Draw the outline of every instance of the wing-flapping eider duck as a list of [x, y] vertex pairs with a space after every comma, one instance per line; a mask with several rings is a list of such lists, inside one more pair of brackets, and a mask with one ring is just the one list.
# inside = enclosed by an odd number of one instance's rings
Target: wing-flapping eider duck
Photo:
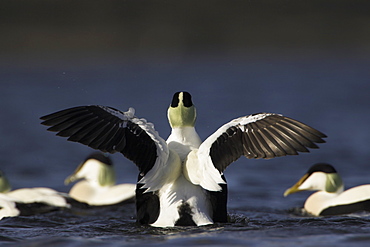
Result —
[[153, 124], [135, 116], [134, 108], [130, 108], [126, 113], [110, 107], [95, 105], [75, 107], [41, 117], [44, 125], [50, 126], [49, 131], [58, 132], [57, 136], [68, 137], [69, 141], [78, 142], [102, 151], [111, 153], [120, 152], [138, 166], [139, 172], [136, 194], [137, 223], [161, 227], [165, 227], [189, 225], [205, 225], [217, 222], [227, 222], [227, 185], [223, 172], [229, 165], [243, 155], [249, 158], [262, 158], [266, 159], [289, 155], [296, 155], [300, 152], [309, 152], [307, 148], [318, 148], [315, 143], [323, 143], [324, 134], [300, 122], [278, 114], [268, 113], [261, 113], [237, 118], [223, 125], [202, 143], [194, 127], [196, 119], [196, 110], [193, 104], [191, 96], [188, 92], [176, 92], [168, 109], [168, 118], [172, 131], [166, 142], [155, 130]]
[[310, 214], [316, 216], [322, 216], [348, 214], [363, 211], [370, 212], [370, 184], [358, 186], [344, 191], [344, 185], [340, 176], [333, 166], [325, 163], [319, 163], [312, 166], [304, 176], [294, 185], [285, 191], [284, 196], [297, 192], [307, 190], [318, 191], [309, 196], [304, 205], [304, 210]]
[[93, 206], [100, 206], [117, 204], [126, 201], [132, 200], [135, 196], [135, 191], [136, 185], [127, 183], [123, 184], [116, 184], [116, 178], [112, 160], [107, 156], [99, 152], [95, 152], [88, 156], [78, 167], [73, 174], [68, 177], [65, 181], [65, 185], [77, 180], [81, 180], [74, 185], [69, 192], [70, 197], [78, 201], [86, 203]]

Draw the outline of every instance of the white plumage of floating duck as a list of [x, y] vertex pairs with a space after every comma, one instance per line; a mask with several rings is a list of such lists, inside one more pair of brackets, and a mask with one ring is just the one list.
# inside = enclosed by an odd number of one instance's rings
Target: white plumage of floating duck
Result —
[[6, 194], [0, 193], [0, 219], [1, 219], [5, 217], [26, 216], [34, 215], [51, 212], [54, 211], [59, 210], [62, 208], [60, 207], [55, 206], [42, 202], [30, 202], [26, 203], [13, 197]]
[[60, 193], [52, 189], [43, 187], [27, 188], [23, 188], [11, 191], [11, 186], [8, 179], [2, 171], [0, 171], [0, 218], [7, 217], [22, 215], [29, 215], [43, 213], [53, 211], [59, 208], [69, 208], [70, 206], [65, 197]]
[[0, 220], [5, 217], [14, 217], [20, 215], [20, 210], [18, 209], [15, 201], [7, 197], [2, 194], [0, 194]]
[[100, 206], [117, 204], [125, 201], [132, 200], [135, 196], [135, 191], [136, 185], [127, 183], [123, 184], [116, 184], [116, 178], [113, 164], [110, 158], [102, 153], [96, 152], [88, 156], [78, 167], [73, 174], [68, 177], [65, 181], [66, 184], [82, 179], [73, 186], [69, 192], [70, 197], [78, 201], [86, 203], [93, 206]]
[[316, 216], [323, 216], [334, 215], [349, 214], [364, 211], [370, 212], [370, 184], [357, 186], [344, 191], [344, 185], [340, 176], [332, 165], [324, 163], [319, 163], [312, 166], [304, 176], [294, 185], [285, 191], [284, 196], [297, 192], [307, 190], [318, 191], [308, 197], [304, 205], [304, 210], [310, 214]]
[[18, 216], [20, 213], [16, 206], [16, 203], [13, 198], [11, 198], [5, 194], [11, 190], [11, 188], [10, 183], [5, 175], [1, 170], [0, 172], [0, 219], [1, 219], [5, 217], [9, 217]]
[[324, 134], [300, 122], [278, 114], [268, 113], [260, 113], [237, 118], [223, 125], [214, 133], [202, 142], [195, 129], [196, 113], [191, 96], [188, 92], [176, 92], [168, 109], [168, 118], [172, 131], [166, 142], [155, 130], [154, 125], [134, 115], [134, 109], [130, 108], [126, 113], [110, 107], [95, 105], [75, 107], [41, 117], [43, 125], [50, 126], [49, 131], [58, 132], [57, 136], [68, 137], [69, 141], [78, 142], [102, 151], [111, 153], [120, 152], [139, 167], [139, 172], [136, 195], [137, 222], [154, 226], [163, 227], [190, 225], [205, 225], [217, 222], [227, 222], [227, 185], [223, 172], [229, 165], [243, 155], [249, 158], [262, 158], [266, 159], [289, 155], [296, 155], [300, 152], [309, 152], [307, 148], [318, 148], [314, 143], [323, 143]]
[[47, 204], [51, 206], [60, 207], [69, 207], [67, 201], [63, 195], [59, 192], [50, 188], [42, 187], [27, 188], [23, 188], [12, 190], [9, 182], [4, 173], [0, 171], [0, 192], [13, 199], [17, 202], [24, 203], [43, 203]]

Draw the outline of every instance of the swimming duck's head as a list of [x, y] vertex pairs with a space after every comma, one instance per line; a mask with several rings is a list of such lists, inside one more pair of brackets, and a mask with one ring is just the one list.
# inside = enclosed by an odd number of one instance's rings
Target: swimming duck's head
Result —
[[187, 92], [176, 92], [173, 97], [171, 104], [168, 110], [168, 116], [169, 122], [172, 128], [181, 127], [194, 127], [196, 119], [196, 111], [195, 107], [192, 102], [191, 95]]
[[67, 177], [65, 181], [66, 185], [70, 183], [80, 179], [84, 179], [88, 181], [96, 184], [100, 186], [113, 186], [116, 182], [115, 173], [112, 162], [110, 158], [104, 154], [99, 152], [97, 152], [88, 156], [85, 161], [80, 164], [73, 174]]
[[0, 193], [5, 193], [10, 191], [11, 189], [10, 183], [9, 182], [6, 176], [5, 175], [1, 170], [0, 172]]
[[290, 188], [285, 191], [284, 196], [297, 192], [307, 190], [312, 190], [325, 191], [329, 193], [339, 193], [343, 191], [344, 186], [341, 178], [333, 166], [325, 163], [319, 163], [312, 166], [304, 176], [294, 185]]

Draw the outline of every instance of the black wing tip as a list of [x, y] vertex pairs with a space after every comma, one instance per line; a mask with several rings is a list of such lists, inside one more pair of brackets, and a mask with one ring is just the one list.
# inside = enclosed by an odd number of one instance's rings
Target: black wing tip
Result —
[[[322, 139], [319, 140], [315, 142], [321, 144], [326, 143], [326, 141]], [[326, 137], [321, 137], [324, 138]]]
[[321, 139], [322, 142], [318, 141], [316, 142], [318, 143], [322, 143], [326, 142], [322, 139], [320, 138], [327, 138], [328, 136], [320, 131], [314, 128], [309, 126], [311, 128], [316, 131], [314, 132], [316, 133], [311, 133], [313, 134], [317, 136], [317, 137]]
[[83, 106], [78, 106], [72, 107], [57, 111], [53, 113], [48, 114], [40, 117], [39, 119], [44, 121], [49, 120], [59, 115], [59, 114], [66, 113], [76, 110], [88, 109], [89, 108], [96, 107], [100, 107], [102, 106], [94, 105], [87, 105]]
[[46, 130], [52, 131], [53, 130], [48, 130], [54, 125], [49, 123], [48, 123], [50, 119], [49, 118], [45, 118], [41, 119], [41, 118], [39, 119], [44, 120], [39, 124], [46, 126], [52, 126]]
[[40, 117], [39, 119], [44, 121], [40, 123], [42, 124], [45, 125], [48, 125], [46, 124], [45, 123], [45, 122], [53, 118], [53, 115], [59, 112], [61, 111], [59, 111], [57, 112], [56, 112], [46, 115]]
[[[321, 132], [320, 133], [320, 137], [323, 138], [327, 138], [329, 137], [325, 134]], [[323, 141], [325, 142], [324, 139]]]
[[[294, 122], [298, 123], [297, 127], [304, 127], [305, 130], [316, 136], [320, 138], [327, 138], [328, 136], [322, 132], [318, 130], [315, 128], [311, 127], [311, 126], [304, 123], [295, 119], [289, 117], [283, 116], [285, 120], [291, 121], [292, 120], [293, 120], [293, 124], [295, 124]], [[326, 142], [323, 140], [322, 140], [323, 141], [322, 143]], [[318, 142], [316, 143], [320, 143], [322, 142]]]

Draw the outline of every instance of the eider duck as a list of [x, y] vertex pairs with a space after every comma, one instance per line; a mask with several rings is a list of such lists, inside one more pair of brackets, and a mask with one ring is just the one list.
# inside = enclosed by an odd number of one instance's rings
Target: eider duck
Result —
[[115, 173], [112, 161], [109, 157], [99, 152], [95, 152], [88, 156], [78, 167], [73, 174], [66, 178], [65, 183], [66, 185], [77, 180], [83, 179], [77, 183], [70, 189], [69, 194], [70, 197], [78, 201], [86, 203], [92, 206], [97, 206], [112, 205], [131, 200], [135, 197], [135, 192], [136, 184], [120, 184], [116, 185], [116, 180]]
[[284, 196], [297, 192], [307, 190], [318, 191], [309, 196], [304, 205], [304, 210], [310, 214], [316, 216], [323, 216], [349, 214], [364, 211], [370, 212], [370, 184], [357, 186], [344, 191], [344, 185], [340, 176], [332, 165], [324, 163], [319, 163], [312, 166], [304, 176], [294, 185], [285, 191]]
[[70, 207], [65, 197], [59, 192], [50, 188], [42, 187], [27, 188], [23, 188], [12, 190], [9, 182], [4, 173], [0, 170], [0, 192], [15, 201], [21, 203], [42, 203], [47, 204], [51, 206], [58, 207]]
[[136, 194], [137, 223], [160, 227], [185, 226], [196, 226], [227, 222], [227, 185], [223, 172], [229, 165], [243, 155], [249, 158], [262, 158], [266, 159], [289, 155], [296, 155], [300, 152], [309, 152], [307, 148], [319, 148], [315, 143], [323, 143], [325, 135], [319, 131], [293, 119], [275, 113], [260, 113], [237, 118], [223, 125], [214, 133], [202, 142], [195, 129], [196, 110], [189, 92], [176, 92], [168, 109], [168, 119], [172, 130], [166, 142], [155, 130], [153, 124], [135, 116], [135, 111], [132, 107], [125, 113], [111, 107], [96, 105], [74, 107], [41, 117], [43, 125], [49, 126], [48, 131], [58, 132], [57, 136], [68, 137], [69, 141], [79, 142], [92, 148], [111, 153], [119, 152], [138, 166], [139, 171]]
[[68, 203], [66, 198], [60, 193], [54, 190], [47, 188], [40, 187], [30, 188], [23, 188], [11, 191], [11, 187], [9, 181], [5, 175], [1, 170], [0, 172], [0, 220], [4, 217], [25, 216], [32, 215], [54, 211], [63, 208], [69, 208], [70, 204]]

